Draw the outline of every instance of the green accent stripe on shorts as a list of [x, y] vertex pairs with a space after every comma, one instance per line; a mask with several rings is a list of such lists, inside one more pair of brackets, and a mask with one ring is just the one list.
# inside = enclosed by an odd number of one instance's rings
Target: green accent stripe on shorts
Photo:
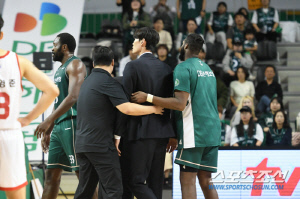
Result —
[[[75, 158], [75, 162], [77, 166], [78, 164], [77, 163], [77, 159], [75, 149], [75, 136], [74, 127], [73, 118], [71, 118], [72, 127], [73, 137], [73, 149]], [[72, 116], [73, 114], [73, 109], [71, 106]]]
[[58, 165], [70, 168], [75, 168], [80, 166], [69, 166], [58, 163], [53, 163], [55, 164], [47, 164], [47, 166], [51, 166]]
[[185, 160], [179, 159], [180, 158], [175, 158], [176, 160], [191, 164], [196, 165], [202, 167], [209, 167], [207, 168], [217, 169], [217, 167], [210, 166], [204, 165], [199, 164], [195, 163]]

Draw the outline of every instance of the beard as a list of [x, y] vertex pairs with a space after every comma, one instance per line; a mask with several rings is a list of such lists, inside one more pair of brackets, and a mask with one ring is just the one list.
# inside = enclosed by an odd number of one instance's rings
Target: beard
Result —
[[63, 60], [64, 54], [62, 52], [61, 47], [57, 50], [57, 52], [52, 54], [55, 55], [53, 57], [53, 61], [57, 61], [61, 62]]
[[182, 61], [185, 61], [185, 51], [183, 47], [182, 47], [180, 51], [179, 59]]

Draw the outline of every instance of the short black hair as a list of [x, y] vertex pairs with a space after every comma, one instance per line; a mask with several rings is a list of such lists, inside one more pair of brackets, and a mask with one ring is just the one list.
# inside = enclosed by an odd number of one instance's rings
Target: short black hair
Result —
[[188, 49], [194, 54], [199, 54], [199, 53], [203, 46], [204, 42], [204, 40], [199, 34], [193, 33], [194, 34], [189, 34], [185, 40], [185, 44], [188, 44]]
[[0, 31], [1, 31], [4, 24], [4, 21], [2, 17], [0, 15]]
[[160, 38], [158, 33], [153, 29], [149, 27], [144, 27], [135, 31], [134, 35], [132, 36], [136, 39], [140, 39], [139, 40], [145, 39], [146, 41], [146, 49], [149, 50], [153, 51], [153, 50], [158, 43]]
[[100, 65], [103, 66], [110, 66], [114, 58], [114, 54], [112, 50], [108, 47], [104, 46], [95, 46], [93, 52], [93, 60], [94, 66]]
[[274, 65], [268, 65], [265, 67], [265, 71], [264, 71], [265, 73], [266, 69], [270, 67], [270, 68], [274, 68], [273, 69], [276, 74], [276, 69]]
[[235, 20], [236, 16], [240, 15], [244, 17], [246, 20], [246, 17], [244, 13], [240, 11], [239, 11], [235, 13], [234, 18]]
[[243, 66], [239, 67], [238, 67], [235, 73], [236, 79], [238, 79], [237, 75], [237, 71], [241, 68], [243, 71], [245, 75], [245, 80], [247, 80], [249, 76], [249, 72], [248, 72], [247, 68], [246, 68]]
[[162, 17], [158, 16], [159, 17], [155, 17], [153, 21], [153, 23], [155, 23], [159, 20], [163, 20], [162, 21], [164, 24], [164, 21]]
[[227, 11], [227, 4], [223, 1], [221, 2], [219, 2], [217, 6], [217, 8], [221, 5], [223, 5], [226, 9]]
[[276, 115], [280, 112], [282, 113], [284, 117], [283, 128], [290, 128], [289, 122], [288, 121], [287, 116], [284, 111], [285, 110], [281, 109], [277, 111], [276, 111], [273, 116], [273, 122], [272, 127], [275, 129], [277, 129], [277, 125], [275, 121], [275, 119]]
[[245, 35], [250, 34], [254, 34], [254, 30], [251, 28], [247, 28], [245, 31]]
[[76, 41], [75, 39], [71, 34], [67, 33], [61, 33], [58, 35], [56, 36], [60, 38], [59, 40], [61, 45], [67, 44], [65, 45], [67, 45], [70, 52], [73, 53], [74, 53], [76, 46]]
[[158, 53], [158, 49], [163, 48], [164, 48], [168, 51], [166, 52], [169, 53], [169, 50], [166, 44], [160, 44], [158, 45], [157, 45], [156, 49], [156, 53]]
[[128, 43], [130, 44], [126, 45], [125, 50], [126, 53], [130, 51], [131, 49], [132, 51], [132, 46], [133, 48], [132, 43]]
[[248, 19], [249, 18], [249, 14], [248, 10], [244, 7], [241, 7], [238, 11], [238, 12], [242, 12], [242, 10], [245, 10], [247, 14], [245, 15], [244, 13], [245, 18]]

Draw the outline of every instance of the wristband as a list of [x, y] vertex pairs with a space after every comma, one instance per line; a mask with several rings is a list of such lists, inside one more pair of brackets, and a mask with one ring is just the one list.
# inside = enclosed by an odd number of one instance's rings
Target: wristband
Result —
[[114, 139], [121, 139], [121, 136], [115, 135], [114, 134]]
[[153, 95], [149, 94], [147, 94], [147, 100], [145, 101], [152, 103], [153, 101]]

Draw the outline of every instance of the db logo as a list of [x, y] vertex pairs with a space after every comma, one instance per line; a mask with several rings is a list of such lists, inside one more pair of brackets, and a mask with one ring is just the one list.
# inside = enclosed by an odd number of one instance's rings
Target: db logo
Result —
[[[41, 5], [39, 20], [42, 21], [41, 35], [44, 36], [51, 35], [60, 31], [67, 25], [67, 21], [65, 17], [59, 15], [60, 11], [60, 7], [57, 5], [52, 3], [44, 2]], [[17, 13], [15, 22], [14, 31], [17, 32], [27, 32], [34, 29], [36, 26], [38, 22], [35, 17], [25, 13]]]

